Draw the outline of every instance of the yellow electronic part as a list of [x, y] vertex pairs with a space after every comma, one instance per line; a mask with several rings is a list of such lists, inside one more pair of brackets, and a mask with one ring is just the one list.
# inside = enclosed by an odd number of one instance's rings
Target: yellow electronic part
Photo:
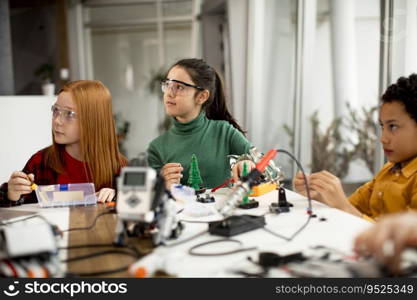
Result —
[[267, 183], [263, 183], [252, 188], [252, 193], [248, 196], [253, 197], [255, 197], [260, 196], [269, 192], [276, 189], [277, 188], [277, 184], [276, 183], [268, 182]]

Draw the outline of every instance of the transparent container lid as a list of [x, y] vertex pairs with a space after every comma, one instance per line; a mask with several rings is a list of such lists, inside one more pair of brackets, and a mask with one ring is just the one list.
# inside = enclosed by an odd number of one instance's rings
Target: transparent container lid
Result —
[[41, 207], [53, 207], [94, 205], [97, 203], [95, 192], [95, 188], [94, 183], [78, 183], [76, 184], [65, 184], [45, 185], [41, 185], [35, 190], [38, 202]]

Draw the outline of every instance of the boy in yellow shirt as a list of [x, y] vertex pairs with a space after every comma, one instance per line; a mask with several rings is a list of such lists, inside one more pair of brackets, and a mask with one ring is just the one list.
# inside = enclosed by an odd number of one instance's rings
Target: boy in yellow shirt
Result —
[[[373, 179], [359, 188], [348, 199], [345, 195], [339, 178], [326, 171], [317, 172], [307, 176], [312, 198], [331, 206], [355, 215], [375, 219], [384, 214], [403, 211], [417, 208], [417, 74], [412, 74], [408, 78], [402, 77], [398, 79], [396, 83], [389, 86], [382, 97], [382, 103], [379, 113], [379, 121], [381, 128], [380, 142], [381, 142], [388, 161]], [[297, 192], [305, 195], [304, 181], [302, 176], [299, 172], [293, 180], [294, 187]]]

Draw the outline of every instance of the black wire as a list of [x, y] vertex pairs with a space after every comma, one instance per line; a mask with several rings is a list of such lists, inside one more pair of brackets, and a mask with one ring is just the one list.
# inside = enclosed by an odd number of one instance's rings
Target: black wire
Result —
[[305, 223], [289, 238], [290, 241], [294, 239], [301, 231], [305, 229], [305, 228], [308, 224], [310, 221], [312, 217], [312, 215], [309, 215]]
[[143, 252], [138, 250], [135, 246], [131, 245], [117, 246], [115, 246], [115, 244], [110, 243], [108, 244], [91, 244], [79, 245], [75, 245], [63, 247], [60, 247], [57, 249], [62, 250], [80, 249], [85, 248], [99, 248], [101, 247], [106, 248], [110, 247], [125, 248], [132, 250], [138, 257], [145, 255], [146, 253]]
[[190, 248], [188, 252], [190, 255], [197, 256], [217, 256], [228, 255], [257, 249], [257, 247], [243, 248], [238, 249], [230, 251], [221, 252], [213, 253], [199, 253], [194, 251], [195, 249], [211, 244], [223, 242], [231, 242], [236, 243], [241, 246], [242, 246], [242, 242], [234, 239], [216, 239], [218, 240], [214, 240], [198, 244]]
[[262, 269], [262, 271], [256, 273], [252, 273], [241, 270], [238, 270], [234, 272], [234, 273], [238, 275], [242, 275], [246, 277], [251, 277], [264, 278], [268, 275], [269, 271], [269, 268], [261, 265], [260, 266], [259, 262], [254, 261], [249, 255], [247, 258], [247, 260], [256, 266]]
[[[79, 256], [64, 260], [60, 261], [65, 263], [91, 258], [111, 254], [119, 254], [131, 256], [137, 259], [143, 256], [145, 253], [140, 252], [137, 248], [131, 245], [121, 246], [130, 250], [133, 252], [128, 251], [112, 249], [113, 250], [107, 250], [93, 253], [86, 255]], [[111, 274], [121, 272], [126, 270], [129, 268], [130, 264], [119, 268], [114, 269], [91, 272], [75, 273], [66, 273], [66, 277], [93, 277]], [[61, 250], [79, 249], [83, 248], [104, 247], [114, 247], [114, 244], [87, 244], [85, 245], [76, 245], [64, 247], [57, 248]]]
[[286, 237], [275, 232], [267, 228], [263, 227], [262, 229], [267, 232], [277, 237], [285, 240], [289, 242], [293, 240], [303, 229], [307, 226], [311, 219], [312, 218], [311, 215], [309, 215], [305, 223], [298, 229], [289, 237]]
[[106, 211], [97, 215], [91, 225], [84, 227], [77, 227], [71, 228], [64, 230], [60, 231], [63, 232], [67, 232], [81, 230], [87, 230], [91, 229], [95, 226], [98, 219], [100, 217], [104, 215], [111, 214], [115, 212], [112, 210], [110, 211]]
[[114, 247], [114, 244], [109, 243], [107, 244], [90, 244], [80, 245], [76, 245], [61, 247], [57, 248], [60, 250], [64, 250], [77, 249], [83, 248], [106, 247]]
[[67, 272], [65, 276], [66, 277], [94, 277], [112, 274], [115, 273], [122, 272], [128, 270], [128, 269], [130, 265], [125, 265], [127, 266], [119, 267], [121, 268], [107, 270], [94, 272], [87, 272], [79, 273]]
[[[304, 170], [302, 166], [299, 162], [292, 154], [285, 150], [281, 149], [276, 149], [279, 154], [279, 152], [287, 154], [289, 157], [295, 161], [298, 167], [301, 171], [303, 175], [306, 188], [307, 197], [308, 203], [308, 207], [307, 214], [308, 212], [308, 217], [305, 223], [298, 229], [289, 237], [284, 236], [269, 229], [264, 227], [262, 227], [263, 230], [277, 237], [289, 242], [293, 240], [302, 230], [304, 230], [309, 223], [313, 215], [312, 208], [310, 193], [310, 192], [306, 176]], [[243, 215], [242, 217], [246, 220], [253, 223], [258, 224], [256, 220], [254, 220], [249, 217]]]
[[208, 233], [208, 230], [203, 230], [205, 231], [200, 232], [195, 235], [192, 236], [188, 238], [174, 243], [170, 243], [168, 244], [164, 243], [163, 245], [167, 247], [172, 247], [177, 246], [181, 244], [185, 243], [194, 239], [205, 234], [206, 233]]
[[287, 154], [292, 160], [294, 160], [298, 167], [301, 171], [304, 179], [306, 189], [308, 204], [308, 214], [311, 215], [312, 215], [312, 206], [311, 202], [310, 189], [307, 180], [307, 176], [306, 178], [305, 172], [302, 166], [298, 160], [289, 152], [283, 149], [276, 149], [279, 154], [279, 152]]
[[[115, 250], [104, 250], [106, 251], [102, 251], [89, 254], [75, 257], [60, 261], [65, 263], [87, 259], [104, 255], [113, 254], [119, 254], [131, 256], [137, 259], [141, 256], [139, 254], [139, 256], [135, 253], [129, 252], [131, 251]], [[122, 267], [114, 269], [98, 271], [93, 272], [73, 273], [66, 273], [67, 278], [68, 277], [79, 276], [94, 277], [102, 275], [106, 275], [110, 274], [124, 271], [128, 269], [131, 264], [129, 264]], [[79, 246], [75, 246], [81, 248], [82, 248], [83, 245]], [[100, 246], [104, 246], [106, 245], [102, 245]]]
[[39, 214], [35, 214], [24, 218], [12, 221], [2, 221], [0, 222], [0, 226], [5, 226], [16, 223], [21, 222], [23, 222], [30, 219], [35, 218], [39, 218], [46, 222], [48, 224], [52, 226], [54, 225], [48, 220], [48, 219], [43, 216]]
[[[104, 255], [113, 254], [119, 254], [131, 256], [137, 259], [143, 255], [138, 251], [136, 247], [128, 245], [124, 247], [132, 251], [119, 250], [117, 249], [106, 250], [79, 256], [66, 259], [60, 262], [67, 263], [87, 259]], [[66, 273], [66, 277], [93, 277], [106, 275], [121, 272], [126, 270], [129, 268], [130, 264], [128, 265], [114, 269], [98, 271], [94, 272], [72, 273]], [[114, 244], [88, 244], [84, 245], [75, 245], [64, 247], [59, 247], [58, 250], [65, 250], [85, 248], [96, 247], [114, 247]], [[97, 215], [91, 225], [84, 227], [80, 227], [70, 228], [61, 232], [67, 232], [79, 230], [88, 230], [94, 227], [99, 217], [109, 214], [113, 213], [113, 209], [109, 211], [106, 211]]]
[[252, 278], [254, 277], [257, 278], [265, 278], [268, 273], [264, 271], [257, 273], [252, 273], [244, 271], [234, 271], [234, 274]]
[[88, 254], [70, 258], [68, 258], [60, 261], [64, 263], [72, 262], [85, 259], [96, 257], [104, 255], [113, 254], [119, 254], [131, 256], [136, 258], [140, 258], [135, 254], [137, 253], [132, 253], [131, 251], [127, 251], [121, 250], [112, 249], [110, 250], [106, 250]]

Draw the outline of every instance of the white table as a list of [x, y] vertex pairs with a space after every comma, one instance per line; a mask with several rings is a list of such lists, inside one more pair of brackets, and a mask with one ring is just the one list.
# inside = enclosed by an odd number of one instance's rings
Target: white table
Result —
[[[249, 264], [246, 257], [250, 256], [256, 260], [259, 253], [267, 251], [285, 255], [306, 250], [313, 246], [324, 246], [339, 250], [348, 255], [352, 254], [352, 242], [356, 235], [371, 224], [367, 221], [339, 210], [330, 208], [313, 200], [313, 212], [317, 217], [311, 219], [305, 229], [289, 242], [274, 236], [262, 229], [255, 230], [231, 237], [241, 242], [245, 248], [254, 247], [258, 249], [230, 255], [218, 256], [191, 256], [187, 251], [193, 246], [201, 243], [222, 238], [206, 233], [196, 238], [182, 244], [170, 247], [158, 247], [152, 254], [148, 255], [144, 259], [157, 261], [161, 269], [165, 269], [168, 273], [180, 277], [231, 277], [238, 276], [230, 270]], [[273, 191], [265, 195], [256, 198], [260, 204], [258, 208], [247, 210], [236, 209], [235, 214], [244, 214], [265, 215], [266, 228], [284, 236], [289, 237], [306, 222], [308, 216], [306, 210], [308, 204], [305, 197], [288, 190], [286, 192], [288, 201], [295, 205], [288, 212], [277, 215], [268, 213], [270, 203], [277, 200], [277, 192]], [[62, 229], [67, 229], [69, 225], [69, 208], [39, 208], [38, 204], [30, 204], [10, 209], [38, 212]], [[216, 220], [217, 216], [201, 217], [193, 217], [181, 212], [179, 216], [183, 221], [185, 227], [179, 238], [172, 241], [175, 243], [208, 230], [207, 220]], [[210, 245], [198, 250], [208, 252], [218, 252], [231, 250], [235, 245], [228, 243]], [[225, 190], [214, 193], [216, 202], [220, 203], [226, 199]], [[59, 246], [68, 246], [68, 236], [65, 234], [60, 241]], [[276, 271], [270, 274], [275, 277], [284, 277], [289, 275], [282, 272]], [[60, 258], [64, 259], [67, 255], [66, 251], [60, 251]]]
[[[259, 252], [267, 251], [285, 255], [305, 250], [312, 246], [324, 246], [339, 250], [348, 255], [352, 254], [352, 243], [356, 235], [372, 223], [337, 209], [330, 208], [313, 200], [313, 212], [317, 217], [311, 219], [305, 229], [289, 242], [274, 236], [262, 229], [255, 230], [231, 237], [243, 243], [243, 247], [257, 247], [256, 250], [221, 256], [193, 256], [187, 253], [191, 247], [200, 243], [221, 238], [207, 233], [183, 244], [170, 247], [160, 247], [145, 258], [149, 261], [154, 256], [159, 263], [161, 268], [173, 275], [180, 277], [230, 277], [237, 276], [231, 270], [248, 262], [247, 257], [257, 258]], [[305, 197], [287, 190], [287, 200], [294, 205], [288, 213], [274, 214], [266, 214], [270, 203], [277, 200], [277, 191], [273, 191], [265, 195], [256, 198], [260, 203], [259, 208], [248, 210], [237, 209], [234, 213], [239, 214], [243, 213], [256, 215], [265, 214], [266, 227], [281, 235], [289, 237], [307, 221], [307, 201]], [[177, 242], [208, 229], [207, 223], [184, 221], [185, 227]], [[224, 250], [229, 250], [235, 246], [228, 243], [210, 245], [201, 249], [207, 252], [220, 252]], [[179, 217], [185, 220], [191, 220], [198, 221], [198, 218], [187, 216], [181, 213]], [[216, 201], [224, 201], [225, 193], [220, 194], [215, 193]], [[288, 276], [282, 272], [274, 272], [273, 277]], [[215, 218], [202, 217], [201, 221]]]

